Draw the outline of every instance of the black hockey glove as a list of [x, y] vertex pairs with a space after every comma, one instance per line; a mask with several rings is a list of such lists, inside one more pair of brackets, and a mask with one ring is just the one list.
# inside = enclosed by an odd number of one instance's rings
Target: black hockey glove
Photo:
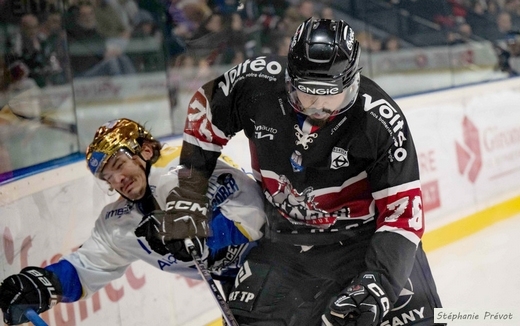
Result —
[[[180, 260], [186, 262], [194, 260], [192, 256], [188, 251], [184, 242], [184, 240], [174, 240], [167, 243], [166, 247], [171, 254], [172, 254], [175, 259]], [[193, 237], [192, 241], [198, 254], [202, 256], [202, 252], [204, 247], [204, 239], [194, 238]]]
[[[165, 219], [168, 218], [168, 212], [160, 211], [154, 211], [144, 217], [134, 233], [139, 237], [144, 237], [153, 251], [162, 255], [170, 253], [177, 259], [183, 261], [191, 261], [192, 257], [186, 248], [183, 240], [169, 240], [158, 237], [159, 230], [164, 222]], [[194, 237], [193, 241], [199, 254], [202, 253], [204, 246], [204, 239], [202, 238]]]
[[[188, 191], [182, 191], [179, 187], [175, 187], [167, 198], [166, 211], [157, 210], [143, 217], [135, 232], [136, 236], [141, 237], [145, 237], [152, 250], [162, 255], [171, 251], [165, 246], [171, 242], [171, 248], [185, 248], [179, 244], [175, 244], [175, 240], [183, 240], [187, 238], [206, 238], [208, 235], [208, 200], [206, 196]], [[185, 253], [189, 255], [185, 249]]]
[[30, 307], [39, 314], [49, 309], [61, 301], [62, 291], [60, 282], [55, 274], [42, 268], [36, 267], [26, 267], [18, 274], [12, 275], [6, 278], [0, 286], [0, 307], [3, 312], [4, 322], [9, 325], [16, 325], [29, 322], [24, 313]]
[[391, 307], [390, 301], [382, 285], [382, 277], [379, 273], [371, 272], [365, 272], [353, 280], [350, 285], [337, 296], [329, 305], [329, 309], [322, 317], [322, 326], [372, 326], [379, 325], [384, 317], [389, 311]]

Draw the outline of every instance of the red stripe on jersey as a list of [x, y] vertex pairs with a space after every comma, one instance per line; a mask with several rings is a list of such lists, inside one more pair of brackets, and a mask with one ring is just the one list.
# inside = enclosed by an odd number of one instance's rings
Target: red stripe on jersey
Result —
[[370, 213], [369, 210], [370, 205], [373, 200], [367, 179], [365, 178], [349, 185], [337, 192], [332, 192], [315, 197], [315, 201], [319, 203], [319, 207], [329, 212], [335, 211], [348, 206], [349, 212], [349, 217], [357, 217], [366, 216]]
[[205, 95], [198, 90], [193, 96], [188, 106], [187, 116], [184, 131], [184, 133], [192, 136], [202, 142], [206, 142], [222, 146], [227, 145], [228, 139], [217, 136], [214, 130], [213, 125], [208, 118], [207, 112], [209, 109], [208, 101]]
[[287, 218], [297, 223], [325, 227], [332, 225], [339, 219], [345, 220], [351, 218], [357, 218], [362, 217], [366, 219], [370, 218], [370, 206], [373, 200], [368, 184], [367, 178], [347, 186], [339, 191], [334, 191], [338, 188], [330, 188], [331, 192], [323, 194], [326, 189], [313, 189], [311, 186], [304, 189], [294, 189], [290, 181], [283, 176], [279, 176], [277, 180], [263, 175], [262, 180], [266, 195], [270, 202]]

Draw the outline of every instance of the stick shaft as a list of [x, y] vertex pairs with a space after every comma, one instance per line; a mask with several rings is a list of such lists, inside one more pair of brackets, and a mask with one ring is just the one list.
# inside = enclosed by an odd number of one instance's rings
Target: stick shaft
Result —
[[193, 243], [191, 239], [185, 239], [185, 244], [187, 249], [190, 253], [195, 263], [197, 269], [204, 280], [209, 287], [221, 311], [223, 317], [225, 321], [228, 326], [239, 326], [230, 308], [217, 286], [210, 273], [204, 264]]
[[32, 309], [28, 309], [25, 311], [25, 315], [29, 321], [30, 321], [36, 326], [48, 326], [48, 324]]

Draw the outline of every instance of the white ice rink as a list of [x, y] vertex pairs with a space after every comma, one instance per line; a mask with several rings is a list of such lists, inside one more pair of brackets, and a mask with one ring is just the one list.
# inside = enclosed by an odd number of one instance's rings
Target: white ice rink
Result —
[[502, 312], [500, 313], [511, 312], [517, 317], [512, 321], [485, 321], [480, 319], [469, 322], [458, 321], [450, 323], [449, 326], [502, 325], [520, 325], [520, 214], [511, 218], [493, 225], [475, 234], [438, 249], [429, 252], [428, 256], [441, 298], [444, 307], [450, 311], [457, 310], [468, 313]]

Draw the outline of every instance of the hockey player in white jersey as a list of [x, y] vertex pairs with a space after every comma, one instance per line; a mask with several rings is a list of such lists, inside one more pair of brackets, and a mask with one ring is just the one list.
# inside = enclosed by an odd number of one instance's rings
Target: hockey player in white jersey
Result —
[[[89, 239], [75, 252], [64, 257], [60, 261], [45, 268], [30, 266], [22, 269], [20, 273], [7, 277], [0, 286], [0, 303], [5, 323], [15, 325], [27, 322], [24, 312], [29, 307], [41, 314], [59, 302], [72, 302], [89, 297], [113, 280], [121, 277], [132, 262], [142, 260], [164, 271], [192, 278], [200, 278], [193, 264], [192, 258], [185, 248], [183, 239], [192, 238], [214, 279], [221, 281], [224, 289], [232, 282], [245, 256], [263, 234], [260, 230], [265, 220], [261, 191], [256, 182], [233, 164], [229, 158], [222, 156], [210, 178], [210, 186], [205, 196], [195, 197], [185, 193], [178, 181], [178, 175], [191, 173], [179, 167], [180, 147], [163, 147], [141, 124], [125, 118], [106, 123], [98, 129], [86, 152], [87, 166], [97, 179], [122, 195], [117, 200], [104, 207], [96, 222]], [[175, 223], [176, 234], [169, 234], [157, 242], [147, 241], [150, 227], [161, 227], [160, 223]], [[198, 211], [187, 218], [183, 213], [185, 209]], [[191, 201], [178, 201], [179, 194]]]

